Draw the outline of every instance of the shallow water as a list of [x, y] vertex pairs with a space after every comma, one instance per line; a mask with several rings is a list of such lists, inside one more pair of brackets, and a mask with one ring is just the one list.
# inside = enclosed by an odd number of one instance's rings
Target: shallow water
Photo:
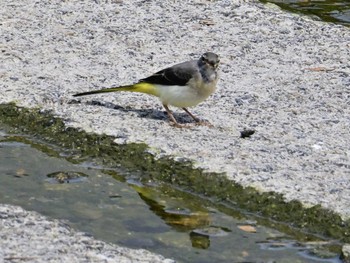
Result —
[[95, 167], [90, 163], [74, 164], [66, 160], [67, 154], [52, 146], [22, 135], [9, 135], [0, 131], [0, 203], [19, 205], [29, 210], [34, 210], [53, 218], [69, 220], [69, 224], [76, 229], [89, 233], [98, 239], [134, 248], [143, 248], [183, 262], [339, 262], [338, 254], [330, 251], [339, 249], [328, 241], [324, 242], [299, 233], [287, 234], [257, 223], [254, 217], [235, 210], [225, 208], [193, 195], [172, 188], [167, 185], [158, 185], [152, 182], [141, 183], [136, 176], [112, 170], [104, 170], [100, 167]]
[[345, 25], [350, 26], [350, 0], [262, 0], [262, 2], [267, 2], [274, 3], [285, 9], [295, 12], [299, 12], [308, 15], [316, 16], [325, 21], [338, 23]]

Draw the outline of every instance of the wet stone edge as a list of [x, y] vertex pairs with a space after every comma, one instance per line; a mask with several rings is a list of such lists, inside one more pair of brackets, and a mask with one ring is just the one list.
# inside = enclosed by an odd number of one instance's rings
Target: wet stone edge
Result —
[[338, 215], [317, 205], [306, 209], [299, 201], [286, 202], [282, 195], [271, 192], [262, 193], [250, 187], [243, 187], [229, 180], [222, 174], [206, 172], [200, 169], [194, 169], [190, 161], [182, 162], [175, 161], [170, 157], [164, 157], [157, 159], [147, 151], [147, 144], [133, 144], [119, 145], [113, 142], [115, 138], [110, 136], [93, 134], [74, 128], [67, 127], [61, 119], [53, 116], [52, 113], [36, 109], [29, 109], [18, 107], [13, 103], [9, 104], [0, 104], [0, 123], [10, 126], [10, 132], [28, 134], [46, 142], [70, 150], [75, 155], [83, 158], [72, 158], [71, 162], [79, 162], [87, 157], [98, 160], [105, 167], [122, 167], [128, 171], [141, 174], [143, 180], [152, 180], [169, 184], [181, 190], [195, 194], [215, 202], [248, 212], [296, 228], [300, 231], [338, 240], [342, 243], [350, 243], [350, 219], [345, 221]]

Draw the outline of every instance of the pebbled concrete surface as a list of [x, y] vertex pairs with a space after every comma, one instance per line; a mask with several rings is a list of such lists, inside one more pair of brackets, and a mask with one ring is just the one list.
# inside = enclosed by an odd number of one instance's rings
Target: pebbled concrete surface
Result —
[[162, 262], [171, 263], [175, 261], [151, 253], [142, 249], [130, 249], [121, 247], [96, 240], [84, 233], [75, 231], [62, 221], [56, 220], [51, 220], [35, 212], [27, 211], [18, 206], [0, 205], [0, 262], [33, 262], [38, 263], [45, 262], [102, 262], [106, 263], [119, 262], [127, 263], [132, 262], [138, 262], [142, 263], [151, 262]]
[[[287, 200], [297, 199], [308, 205], [320, 204], [349, 219], [350, 213], [350, 88], [350, 28], [313, 20], [284, 12], [273, 5], [265, 5], [252, 1], [227, 0], [209, 1], [121, 1], [44, 1], [36, 2], [25, 0], [20, 2], [7, 1], [0, 10], [1, 30], [0, 80], [1, 86], [0, 103], [15, 101], [19, 105], [27, 107], [42, 107], [65, 119], [68, 126], [78, 127], [90, 132], [114, 135], [117, 143], [146, 142], [155, 155], [170, 155], [195, 161], [196, 165], [216, 172], [225, 172], [229, 178], [243, 185], [253, 186], [263, 191], [275, 191], [283, 194]], [[220, 54], [223, 63], [220, 68], [221, 75], [217, 92], [206, 101], [193, 109], [193, 113], [211, 122], [215, 128], [197, 127], [190, 129], [177, 129], [168, 125], [167, 117], [157, 99], [143, 94], [120, 93], [87, 97], [72, 103], [72, 94], [92, 89], [132, 83], [169, 65], [198, 57], [207, 50]], [[242, 139], [239, 132], [245, 129], [252, 129], [256, 131], [250, 138]], [[184, 122], [191, 121], [179, 109], [175, 115]]]

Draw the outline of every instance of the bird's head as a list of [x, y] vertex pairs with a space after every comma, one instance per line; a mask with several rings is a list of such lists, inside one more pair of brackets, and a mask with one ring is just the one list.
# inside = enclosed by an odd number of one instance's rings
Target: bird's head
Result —
[[220, 59], [218, 55], [214, 53], [210, 52], [207, 52], [203, 54], [199, 60], [199, 62], [201, 65], [215, 69], [217, 69], [219, 65]]

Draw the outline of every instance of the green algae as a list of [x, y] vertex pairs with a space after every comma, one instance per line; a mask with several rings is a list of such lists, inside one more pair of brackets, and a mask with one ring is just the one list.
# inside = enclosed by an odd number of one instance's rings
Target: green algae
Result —
[[[116, 168], [120, 167], [139, 176], [141, 180], [147, 181], [151, 180], [162, 183], [200, 197], [217, 205], [228, 214], [231, 207], [246, 214], [252, 213], [261, 223], [274, 227], [283, 232], [300, 235], [300, 239], [308, 239], [308, 233], [322, 237], [337, 239], [341, 242], [350, 242], [350, 220], [344, 221], [340, 216], [317, 205], [309, 208], [303, 207], [299, 201], [285, 202], [282, 195], [271, 192], [262, 193], [250, 187], [243, 187], [229, 180], [221, 174], [213, 173], [208, 173], [200, 169], [194, 169], [190, 161], [178, 162], [169, 157], [165, 157], [157, 159], [147, 151], [148, 147], [144, 144], [135, 144], [119, 145], [114, 143], [114, 138], [110, 136], [87, 133], [81, 130], [65, 126], [63, 120], [53, 116], [50, 112], [46, 112], [39, 109], [27, 109], [18, 107], [14, 104], [1, 104], [0, 109], [0, 123], [9, 126], [12, 133], [25, 133], [45, 142], [62, 148], [69, 153], [67, 159], [75, 164], [88, 159], [107, 168]], [[105, 173], [116, 174], [112, 170]], [[122, 180], [119, 174], [116, 179]]]

